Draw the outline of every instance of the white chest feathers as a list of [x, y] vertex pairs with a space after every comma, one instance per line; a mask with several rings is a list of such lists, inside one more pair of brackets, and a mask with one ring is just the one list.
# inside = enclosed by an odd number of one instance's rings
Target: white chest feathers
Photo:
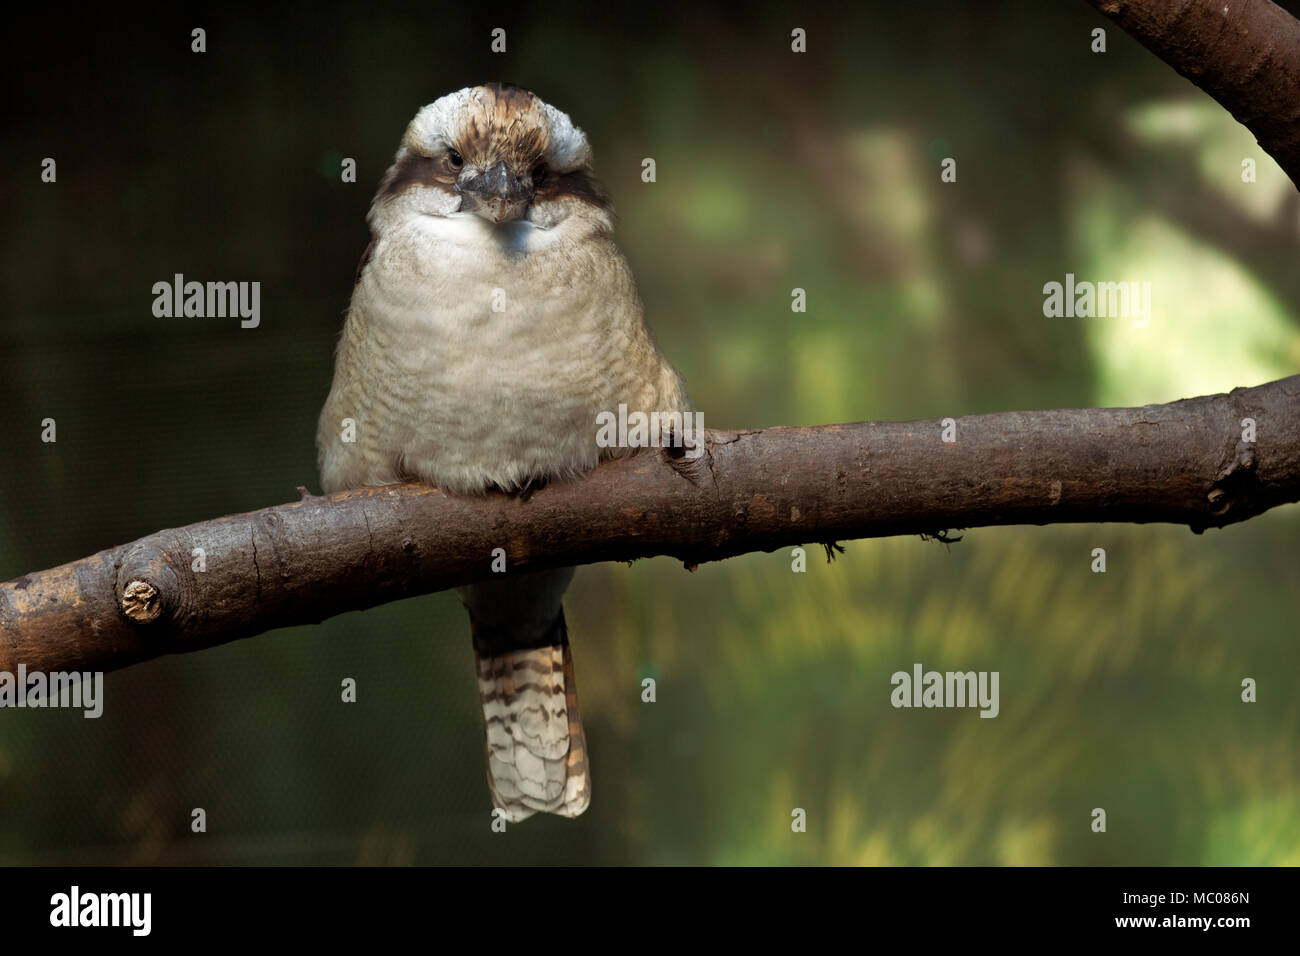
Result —
[[[569, 477], [593, 468], [603, 454], [596, 442], [596, 415], [623, 402], [632, 407], [656, 408], [666, 380], [679, 381], [645, 331], [640, 304], [627, 265], [607, 235], [585, 224], [543, 229], [524, 222], [495, 227], [473, 214], [444, 217], [422, 216], [380, 235], [358, 284], [340, 346], [333, 388], [322, 415], [319, 435], [323, 480], [328, 490], [416, 477], [453, 492], [479, 491], [488, 486], [517, 487], [542, 477]], [[340, 422], [354, 420], [353, 441], [348, 442]]]

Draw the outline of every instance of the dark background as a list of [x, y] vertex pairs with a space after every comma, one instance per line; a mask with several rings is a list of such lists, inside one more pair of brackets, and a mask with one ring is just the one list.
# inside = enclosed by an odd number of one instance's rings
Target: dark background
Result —
[[[656, 334], [713, 428], [935, 417], [1017, 408], [1144, 404], [1264, 382], [1300, 370], [1297, 191], [1228, 114], [1081, 1], [1056, 3], [765, 4], [724, 13], [689, 5], [442, 4], [136, 12], [120, 6], [91, 19], [50, 10], [13, 23], [3, 43], [8, 106], [0, 169], [0, 580], [56, 565], [156, 530], [290, 500], [299, 483], [316, 490], [314, 435], [376, 185], [417, 108], [458, 87], [500, 78], [532, 89], [587, 130]], [[581, 569], [567, 604], [594, 770], [594, 805], [580, 821], [540, 818], [493, 836], [467, 623], [454, 594], [426, 596], [108, 675], [106, 715], [0, 709], [0, 863], [1300, 863], [1297, 508], [1291, 505], [1222, 532], [1122, 525], [972, 530], [952, 548], [911, 538], [850, 543], [842, 559], [791, 575], [789, 553], [752, 554], [688, 574], [669, 558]], [[888, 676], [919, 661], [928, 668], [1000, 671], [1002, 715], [892, 709]], [[1091, 279], [1152, 281], [1156, 316], [1146, 330], [1117, 319], [1044, 319], [1041, 286], [1069, 272]], [[237, 319], [154, 318], [152, 284], [181, 272], [189, 279], [262, 282], [262, 326], [242, 331]], [[1260, 680], [1259, 703], [1239, 702], [1244, 676]], [[957, 158], [958, 183], [940, 183], [939, 161]], [[790, 833], [791, 808], [808, 810], [808, 833]], [[789, 52], [794, 26], [808, 30], [808, 54]], [[1089, 52], [1093, 27], [1107, 28], [1108, 53]], [[1241, 158], [1259, 161], [1258, 183], [1241, 183]], [[1090, 832], [1090, 811], [1107, 808], [1109, 832]], [[507, 29], [508, 53], [488, 52], [495, 26]], [[189, 832], [192, 808], [208, 811], [208, 833]], [[357, 183], [340, 183], [341, 158], [357, 159]], [[339, 702], [344, 677], [358, 680], [359, 702]], [[808, 312], [790, 312], [791, 288], [807, 289]], [[1094, 547], [1108, 550], [1107, 574], [1089, 572]], [[207, 53], [189, 52], [193, 27], [207, 29]], [[640, 680], [658, 680], [658, 702], [641, 703]], [[45, 156], [58, 160], [56, 185], [39, 181]], [[58, 443], [40, 442], [45, 417], [57, 419]], [[645, 156], [656, 158], [658, 182], [640, 182]]]

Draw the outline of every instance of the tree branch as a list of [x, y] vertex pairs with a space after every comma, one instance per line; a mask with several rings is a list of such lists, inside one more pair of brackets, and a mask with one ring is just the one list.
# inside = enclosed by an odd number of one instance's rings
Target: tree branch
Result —
[[[108, 670], [167, 653], [195, 650], [282, 626], [315, 622], [339, 613], [490, 577], [491, 550], [504, 548], [510, 572], [670, 554], [688, 564], [802, 544], [993, 525], [1077, 522], [1173, 522], [1201, 530], [1241, 521], [1283, 503], [1300, 500], [1300, 375], [1262, 386], [1144, 408], [1012, 412], [956, 418], [956, 442], [944, 442], [941, 420], [710, 432], [700, 458], [658, 448], [602, 465], [583, 480], [547, 486], [528, 496], [450, 497], [420, 483], [368, 488], [300, 501], [159, 532], [133, 543], [0, 585], [0, 670]], [[1257, 442], [1242, 441], [1245, 418], [1255, 421]], [[207, 570], [194, 571], [196, 547], [202, 549]]]
[[[1004, 524], [1119, 521], [1184, 523], [1196, 531], [1237, 522], [1300, 497], [1300, 375], [1263, 386], [1146, 408], [1003, 413], [956, 419], [956, 442], [943, 442], [940, 421], [862, 424], [710, 433], [699, 460], [658, 450], [604, 465], [582, 481], [547, 487], [528, 497], [453, 498], [420, 484], [358, 489], [321, 499], [305, 492], [299, 502], [168, 530], [78, 561], [0, 585], [0, 670], [108, 670], [172, 652], [195, 650], [281, 626], [319, 621], [335, 614], [489, 577], [491, 549], [504, 548], [511, 572], [666, 554], [694, 563], [804, 543]], [[1300, 186], [1300, 23], [1267, 0], [1214, 3], [1179, 0], [1088, 0], [1227, 108]], [[1242, 419], [1254, 419], [1257, 441], [1244, 441]]]
[[1300, 189], [1300, 21], [1269, 0], [1095, 0], [1087, 1], [1219, 103], [1255, 135], [1260, 146], [1277, 161], [1292, 181]]

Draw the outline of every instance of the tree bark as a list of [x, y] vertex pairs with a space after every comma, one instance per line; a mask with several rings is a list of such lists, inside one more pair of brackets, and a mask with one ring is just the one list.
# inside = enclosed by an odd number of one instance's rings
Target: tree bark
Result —
[[1292, 181], [1300, 189], [1300, 21], [1269, 0], [1087, 0], [1187, 79], [1214, 98], [1255, 135], [1260, 146], [1276, 160]]
[[[748, 552], [812, 543], [993, 525], [1077, 522], [1174, 522], [1200, 530], [1241, 521], [1283, 503], [1300, 500], [1300, 375], [1262, 386], [1144, 408], [1012, 412], [955, 418], [955, 442], [946, 442], [942, 420], [709, 432], [698, 458], [681, 449], [653, 449], [602, 465], [583, 480], [547, 486], [527, 496], [451, 497], [421, 483], [365, 488], [296, 502], [163, 531], [118, 548], [0, 585], [0, 670], [110, 670], [166, 653], [196, 650], [277, 627], [315, 622], [336, 614], [491, 577], [492, 549], [503, 548], [509, 572], [670, 554], [691, 566]], [[1243, 441], [1243, 419], [1253, 419], [1256, 442]], [[202, 550], [207, 570], [194, 571], [196, 547]]]

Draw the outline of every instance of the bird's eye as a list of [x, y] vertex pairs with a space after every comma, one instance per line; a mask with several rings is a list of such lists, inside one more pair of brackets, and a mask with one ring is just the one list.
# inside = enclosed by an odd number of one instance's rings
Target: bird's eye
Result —
[[464, 163], [463, 157], [454, 149], [449, 149], [447, 154], [450, 165], [455, 169], [460, 169]]
[[546, 165], [543, 163], [536, 166], [532, 173], [532, 178], [534, 186], [539, 186], [545, 180], [548, 171]]

